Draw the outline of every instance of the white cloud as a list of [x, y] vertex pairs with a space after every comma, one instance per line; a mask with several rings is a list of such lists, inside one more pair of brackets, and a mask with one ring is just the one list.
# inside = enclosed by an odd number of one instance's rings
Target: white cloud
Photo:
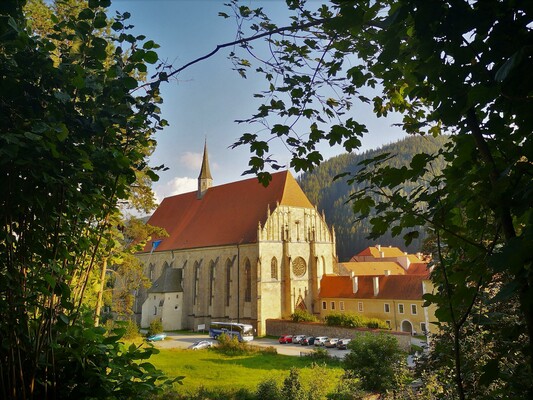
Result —
[[153, 188], [154, 190], [157, 203], [159, 203], [166, 197], [189, 192], [193, 191], [197, 189], [198, 182], [196, 178], [182, 177], [176, 177], [171, 180], [163, 184], [155, 184]]
[[[182, 165], [188, 169], [194, 171], [200, 171], [203, 155], [202, 153], [189, 152], [185, 152], [180, 156], [179, 160]], [[176, 178], [179, 179], [181, 178]]]

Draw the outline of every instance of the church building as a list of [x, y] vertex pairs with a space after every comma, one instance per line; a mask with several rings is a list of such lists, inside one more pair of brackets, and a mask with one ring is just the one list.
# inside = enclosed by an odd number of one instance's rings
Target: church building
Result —
[[210, 321], [229, 321], [253, 324], [259, 335], [265, 335], [266, 319], [289, 317], [297, 308], [319, 315], [319, 286], [323, 275], [338, 272], [334, 230], [327, 226], [325, 219], [309, 201], [289, 171], [274, 173], [268, 187], [264, 187], [254, 178], [213, 187], [206, 146], [204, 151], [197, 191], [165, 198], [149, 220], [149, 224], [165, 228], [170, 236], [163, 238], [154, 238], [138, 256], [152, 285], [149, 289], [138, 289], [134, 311], [141, 316], [141, 327], [145, 328], [155, 319], [160, 319], [165, 330], [208, 328]]

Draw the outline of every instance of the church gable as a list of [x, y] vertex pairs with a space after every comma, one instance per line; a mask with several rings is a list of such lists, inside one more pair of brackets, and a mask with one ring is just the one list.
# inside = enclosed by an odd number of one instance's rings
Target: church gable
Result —
[[[263, 225], [267, 218], [267, 210], [275, 208], [277, 204], [295, 207], [313, 208], [311, 204], [295, 180], [288, 171], [272, 174], [272, 180], [267, 188], [263, 187], [255, 178], [209, 188], [200, 200], [194, 192], [165, 198], [148, 222], [149, 224], [165, 228], [169, 234], [169, 238], [163, 238], [156, 251], [187, 249], [221, 245], [252, 243], [257, 242], [258, 224]], [[151, 249], [148, 244], [144, 251], [148, 253]]]

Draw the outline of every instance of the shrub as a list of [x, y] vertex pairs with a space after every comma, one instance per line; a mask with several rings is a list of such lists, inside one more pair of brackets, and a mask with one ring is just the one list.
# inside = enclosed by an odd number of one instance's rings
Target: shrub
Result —
[[284, 381], [281, 391], [283, 400], [306, 400], [306, 395], [305, 391], [302, 386], [298, 369], [294, 368], [291, 368], [289, 375]]
[[105, 327], [108, 332], [114, 330], [112, 329], [121, 328], [125, 330], [123, 337], [125, 339], [134, 339], [140, 337], [139, 328], [135, 321], [131, 320], [121, 321], [116, 321], [109, 318], [105, 323]]
[[148, 337], [149, 336], [163, 332], [163, 328], [162, 321], [159, 319], [154, 319], [150, 324], [147, 333]]
[[311, 363], [312, 377], [309, 381], [307, 386], [308, 400], [322, 400], [326, 399], [326, 395], [329, 384], [330, 377], [328, 375], [328, 369], [325, 363], [321, 364], [315, 362]]
[[256, 395], [256, 400], [281, 400], [281, 393], [276, 381], [272, 378], [260, 382], [257, 388]]
[[232, 356], [248, 354], [261, 354], [265, 355], [270, 354], [277, 354], [277, 350], [273, 346], [266, 347], [262, 347], [249, 344], [245, 342], [239, 342], [237, 336], [231, 336], [224, 334], [218, 336], [218, 341], [219, 345], [215, 349], [226, 355]]
[[140, 336], [139, 332], [139, 328], [136, 322], [135, 321], [130, 319], [131, 320], [124, 321], [124, 327], [126, 331], [123, 337], [126, 339], [134, 339]]
[[388, 390], [398, 388], [399, 382], [406, 375], [405, 356], [404, 352], [400, 349], [397, 339], [390, 335], [382, 333], [378, 334], [373, 334], [367, 333], [362, 335], [358, 335], [347, 345], [351, 352], [345, 356], [344, 361], [345, 369], [354, 372], [361, 380], [361, 387], [366, 390], [383, 393]]
[[389, 329], [385, 321], [381, 320], [377, 318], [371, 318], [365, 317], [361, 315], [353, 313], [331, 313], [325, 317], [325, 321], [326, 325], [331, 326], [337, 326], [357, 328], [360, 327], [365, 327], [373, 329]]
[[364, 397], [364, 392], [361, 388], [361, 382], [352, 371], [345, 371], [344, 375], [340, 379], [334, 391], [326, 396], [328, 400], [358, 400]]
[[329, 355], [328, 351], [324, 348], [318, 347], [320, 348], [315, 348], [314, 350], [307, 354], [306, 353], [306, 357], [308, 357], [316, 361], [320, 361], [325, 362], [329, 361], [332, 357]]
[[312, 314], [304, 310], [296, 309], [292, 315], [291, 316], [291, 320], [294, 322], [314, 322], [318, 321], [318, 318]]

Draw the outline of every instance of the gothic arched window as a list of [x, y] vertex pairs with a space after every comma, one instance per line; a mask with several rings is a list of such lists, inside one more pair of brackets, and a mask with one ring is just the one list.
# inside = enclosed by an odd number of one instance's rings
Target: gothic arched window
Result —
[[214, 292], [215, 277], [215, 264], [212, 260], [211, 262], [210, 266], [209, 289], [209, 305], [211, 306], [212, 304]]
[[196, 305], [197, 303], [198, 290], [199, 282], [200, 269], [200, 265], [196, 262], [195, 264], [194, 273], [194, 277], [193, 296], [193, 304]]
[[246, 259], [245, 268], [245, 286], [244, 301], [247, 302], [251, 302], [251, 280], [252, 282], [251, 273], [251, 268], [250, 261]]
[[230, 292], [231, 286], [231, 261], [228, 259], [226, 263], [226, 272], [225, 293], [226, 307], [229, 307], [230, 303], [230, 296], [231, 290]]
[[278, 279], [278, 265], [277, 260], [274, 256], [271, 261], [271, 278], [274, 279]]

